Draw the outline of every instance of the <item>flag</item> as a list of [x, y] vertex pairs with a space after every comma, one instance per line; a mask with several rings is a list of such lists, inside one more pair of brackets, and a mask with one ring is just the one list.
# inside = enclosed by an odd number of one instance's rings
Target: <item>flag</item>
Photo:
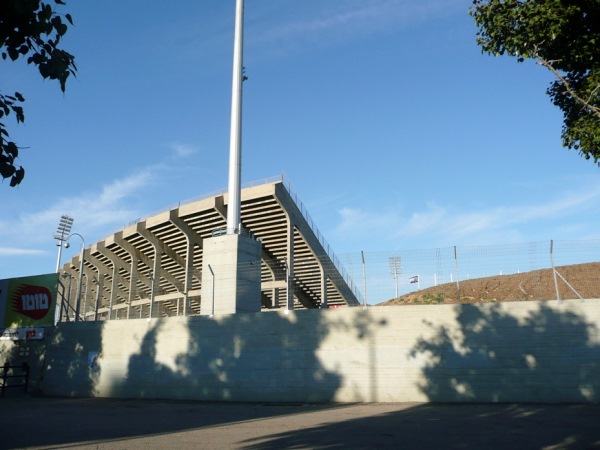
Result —
[[419, 276], [417, 275], [418, 276], [413, 276], [409, 278], [409, 283], [418, 283], [419, 281]]

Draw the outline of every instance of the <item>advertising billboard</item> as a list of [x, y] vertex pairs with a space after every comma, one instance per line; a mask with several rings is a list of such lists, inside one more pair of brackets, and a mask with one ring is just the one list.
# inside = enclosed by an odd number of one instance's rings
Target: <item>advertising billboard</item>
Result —
[[54, 321], [58, 287], [58, 273], [49, 274], [0, 280], [0, 328], [44, 327], [54, 325]]

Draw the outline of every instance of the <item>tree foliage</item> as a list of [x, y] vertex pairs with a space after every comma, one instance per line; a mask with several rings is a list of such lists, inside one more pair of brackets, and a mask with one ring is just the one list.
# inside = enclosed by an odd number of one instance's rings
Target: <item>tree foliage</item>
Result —
[[[74, 56], [60, 48], [61, 40], [68, 28], [67, 23], [74, 25], [70, 14], [59, 15], [50, 4], [37, 0], [0, 0], [0, 53], [3, 60], [15, 61], [21, 58], [26, 58], [27, 63], [35, 65], [44, 79], [58, 80], [62, 91], [65, 92], [66, 82], [70, 75], [75, 76], [77, 68], [74, 62]], [[24, 122], [25, 118], [22, 105], [25, 99], [21, 93], [16, 92], [12, 95], [0, 94], [0, 174], [3, 179], [10, 178], [10, 186], [14, 187], [22, 181], [25, 173], [24, 168], [15, 164], [20, 148], [11, 140], [4, 124], [4, 118], [13, 113], [18, 123]], [[55, 5], [66, 5], [62, 0], [54, 0]]]
[[477, 42], [484, 52], [498, 56], [506, 54], [517, 58], [520, 63], [529, 58], [550, 70], [557, 77], [546, 90], [552, 102], [562, 110], [564, 117], [562, 132], [563, 146], [580, 151], [581, 155], [596, 162], [600, 161], [600, 0], [474, 0], [469, 13], [473, 16], [478, 27]]

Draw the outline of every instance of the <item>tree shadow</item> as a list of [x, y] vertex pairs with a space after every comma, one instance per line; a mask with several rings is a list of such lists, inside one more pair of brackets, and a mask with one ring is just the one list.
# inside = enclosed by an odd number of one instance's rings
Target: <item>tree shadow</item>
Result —
[[[113, 383], [110, 396], [125, 397], [185, 399], [212, 401], [331, 402], [341, 383], [340, 375], [323, 367], [317, 355], [318, 346], [330, 331], [319, 311], [307, 311], [288, 315], [273, 313], [241, 314], [212, 318], [199, 316], [184, 318], [168, 318], [155, 320], [141, 339], [138, 351], [129, 358], [125, 380], [120, 383]], [[180, 336], [179, 348], [167, 347], [161, 339], [162, 333], [168, 333], [172, 337], [174, 332]]]
[[63, 322], [56, 326], [47, 346], [44, 366], [44, 370], [42, 382], [43, 394], [56, 396], [79, 397], [90, 397], [96, 393], [96, 384], [101, 374], [101, 369], [98, 361], [102, 356], [102, 337], [105, 322]]
[[[457, 308], [453, 326], [430, 322], [409, 353], [423, 362], [420, 389], [432, 402], [452, 401], [460, 404], [429, 403], [420, 405], [384, 404], [384, 410], [363, 405], [311, 404], [333, 401], [344, 382], [342, 372], [329, 364], [319, 349], [335, 327], [362, 342], [373, 371], [378, 369], [378, 327], [388, 324], [373, 314], [338, 316], [308, 310], [287, 315], [268, 313], [215, 317], [185, 317], [127, 322], [132, 328], [119, 328], [122, 337], [113, 336], [108, 353], [129, 345], [136, 351], [123, 350], [122, 355], [132, 355], [119, 363], [120, 380], [115, 374], [116, 355], [100, 360], [98, 368], [88, 367], [88, 353], [102, 343], [101, 336], [113, 332], [110, 324], [83, 323], [59, 325], [55, 345], [63, 345], [62, 351], [49, 354], [48, 366], [54, 380], [80, 378], [67, 393], [88, 397], [111, 382], [113, 397], [163, 398], [193, 400], [243, 400], [249, 403], [96, 400], [92, 403], [51, 405], [39, 411], [40, 417], [51, 416], [77, 424], [61, 435], [26, 435], [12, 432], [15, 445], [78, 442], [94, 439], [103, 442], [147, 437], [186, 442], [238, 427], [260, 429], [260, 432], [232, 435], [236, 448], [261, 449], [292, 448], [505, 448], [508, 439], [521, 448], [590, 448], [600, 445], [600, 433], [597, 429], [600, 407], [588, 402], [596, 397], [600, 380], [598, 328], [574, 308], [539, 304], [526, 306], [511, 315], [500, 305], [464, 305]], [[543, 402], [580, 401], [588, 404], [509, 404], [526, 396]], [[372, 373], [370, 391], [377, 393], [378, 373]], [[10, 418], [26, 427], [16, 410], [11, 410]], [[48, 430], [57, 428], [47, 418]]]
[[600, 350], [598, 327], [583, 316], [567, 309], [553, 308], [540, 302], [537, 309], [527, 311], [519, 317], [509, 314], [499, 305], [465, 305], [457, 307], [457, 327], [436, 326], [424, 320], [433, 333], [429, 338], [421, 337], [411, 350], [410, 355], [425, 362], [419, 387], [430, 401], [439, 402], [469, 401], [476, 402], [586, 402], [598, 398], [600, 377]]

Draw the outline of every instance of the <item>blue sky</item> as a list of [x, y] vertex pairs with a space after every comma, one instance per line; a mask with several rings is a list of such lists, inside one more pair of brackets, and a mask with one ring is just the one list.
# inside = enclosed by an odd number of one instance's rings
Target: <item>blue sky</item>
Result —
[[[246, 0], [245, 67], [249, 79], [244, 85], [242, 182], [247, 183], [285, 174], [336, 254], [472, 245], [491, 245], [537, 241], [599, 238], [600, 168], [560, 146], [561, 114], [544, 93], [552, 74], [534, 64], [483, 55], [475, 43], [476, 28], [468, 12], [471, 0], [275, 0]], [[56, 83], [42, 80], [36, 70], [23, 63], [2, 63], [1, 92], [20, 91], [25, 97], [25, 125], [7, 119], [12, 138], [23, 148], [19, 163], [26, 167], [26, 178], [20, 187], [0, 186], [0, 279], [51, 272], [55, 270], [57, 248], [52, 237], [62, 213], [75, 217], [73, 231], [84, 235], [88, 246], [118, 230], [131, 221], [165, 210], [184, 200], [209, 194], [227, 187], [233, 34], [235, 0], [122, 1], [70, 2], [60, 10], [71, 13], [75, 22], [62, 46], [76, 56], [78, 78], [69, 80], [64, 96]], [[63, 263], [78, 250], [73, 247], [63, 253]]]

